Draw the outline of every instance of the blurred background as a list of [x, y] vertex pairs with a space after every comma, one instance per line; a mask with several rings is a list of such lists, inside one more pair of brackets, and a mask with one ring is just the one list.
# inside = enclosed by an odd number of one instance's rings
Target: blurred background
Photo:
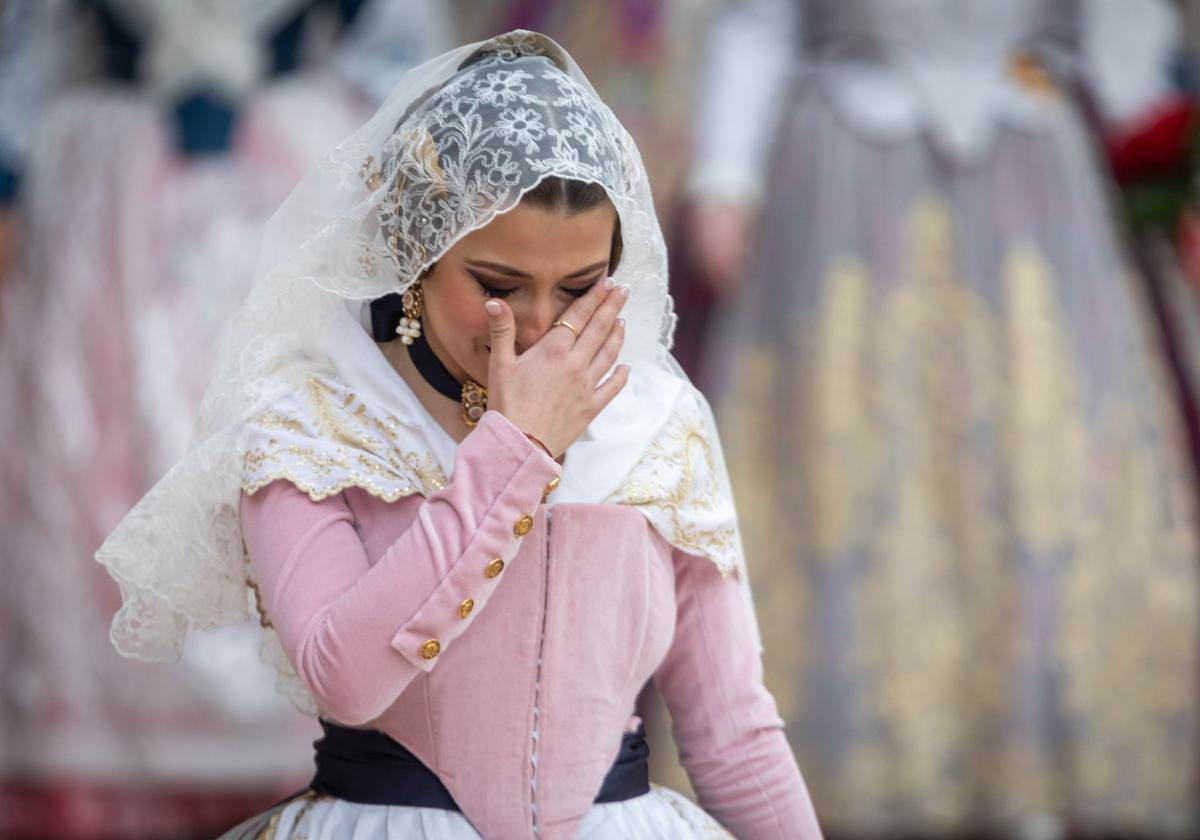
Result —
[[[102, 538], [185, 448], [216, 344], [248, 288], [261, 225], [310, 165], [366, 119], [406, 69], [452, 46], [518, 27], [542, 30], [566, 46], [641, 146], [668, 246], [679, 325], [675, 353], [718, 412], [765, 640], [765, 671], [826, 832], [832, 838], [1136, 838], [1200, 836], [1200, 199], [1200, 2], [1182, 0], [0, 0], [0, 838], [208, 838], [306, 784], [316, 726], [289, 706], [258, 657], [258, 627], [192, 635], [179, 665], [151, 666], [118, 658], [106, 636], [120, 593], [92, 556]], [[657, 780], [687, 791], [658, 700], [645, 696]]]

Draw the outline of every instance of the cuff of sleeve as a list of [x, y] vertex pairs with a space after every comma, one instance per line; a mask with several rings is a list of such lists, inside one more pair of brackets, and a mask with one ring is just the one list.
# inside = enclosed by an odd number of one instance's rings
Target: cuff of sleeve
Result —
[[736, 168], [706, 167], [697, 170], [686, 182], [686, 193], [692, 200], [701, 200], [755, 207], [763, 200], [764, 191], [761, 179], [751, 171]]
[[391, 641], [391, 647], [422, 672], [430, 672], [443, 651], [465, 632], [496, 589], [508, 564], [516, 557], [523, 539], [534, 530], [540, 500], [560, 471], [560, 466], [497, 412], [487, 412], [469, 438], [477, 438], [469, 448], [466, 440], [460, 449], [460, 458], [472, 459], [481, 451], [491, 460], [517, 458], [517, 466], [481, 522], [462, 554], [414, 616], [397, 631]]
[[521, 458], [528, 457], [530, 453], [535, 453], [550, 472], [545, 477], [546, 482], [561, 472], [561, 466], [502, 414], [497, 411], [488, 411], [483, 415], [476, 428], [475, 433], [482, 431], [497, 443], [501, 444], [512, 453]]

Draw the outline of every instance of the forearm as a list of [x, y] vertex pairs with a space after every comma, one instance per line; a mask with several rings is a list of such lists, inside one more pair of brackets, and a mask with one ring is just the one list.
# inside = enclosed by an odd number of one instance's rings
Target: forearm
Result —
[[815, 838], [820, 836], [812, 806], [789, 745], [780, 726], [771, 726], [743, 733], [735, 741], [702, 755], [689, 756], [687, 761], [690, 780], [697, 791], [700, 805], [739, 838]]
[[696, 107], [696, 148], [688, 190], [699, 199], [746, 205], [755, 204], [764, 190], [766, 158], [777, 124], [790, 70], [798, 55], [798, 19], [794, 4], [785, 0], [724, 0], [714, 14], [707, 40], [710, 61], [706, 63], [699, 89], [701, 98]]
[[[346, 724], [361, 724], [380, 715], [419, 673], [433, 670], [440, 652], [466, 630], [504, 576], [494, 573], [496, 559], [507, 565], [516, 555], [520, 540], [514, 524], [535, 511], [546, 483], [558, 472], [558, 466], [498, 415], [490, 415], [462, 443], [452, 476], [445, 489], [419, 503], [411, 525], [373, 565], [369, 562], [349, 510], [340, 496], [316, 503], [290, 485], [276, 482], [243, 501], [243, 530], [266, 609], [296, 670], [326, 714]], [[468, 596], [475, 602], [467, 617], [459, 616], [459, 607]]]
[[722, 578], [713, 563], [676, 552], [677, 601], [678, 613], [676, 636], [669, 654], [654, 678], [671, 712], [674, 734], [683, 763], [702, 806], [739, 838], [815, 838], [821, 835], [809, 796], [783, 732], [774, 701], [764, 687], [752, 622], [735, 578]]

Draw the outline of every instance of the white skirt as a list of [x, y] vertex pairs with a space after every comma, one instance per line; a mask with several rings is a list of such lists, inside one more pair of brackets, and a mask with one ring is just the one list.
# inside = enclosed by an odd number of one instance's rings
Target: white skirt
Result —
[[[309, 792], [231, 829], [220, 840], [415, 840], [478, 840], [481, 836], [461, 813], [433, 808], [357, 804]], [[667, 788], [652, 786], [651, 792], [625, 801], [593, 805], [584, 818], [577, 835], [581, 840], [699, 840], [703, 838], [733, 838], [715, 820], [687, 798]]]

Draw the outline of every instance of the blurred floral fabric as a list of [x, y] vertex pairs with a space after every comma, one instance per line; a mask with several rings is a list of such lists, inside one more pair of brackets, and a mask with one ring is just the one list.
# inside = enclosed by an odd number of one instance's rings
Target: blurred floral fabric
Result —
[[[0, 65], [25, 67], [21, 45], [37, 43], [58, 52], [21, 90], [23, 119], [0, 124], [5, 166], [19, 170], [16, 210], [24, 231], [21, 257], [3, 290], [0, 332], [0, 429], [0, 639], [0, 837], [210, 837], [300, 786], [310, 771], [315, 725], [275, 692], [272, 672], [259, 660], [259, 630], [254, 625], [195, 635], [178, 666], [153, 666], [119, 658], [109, 643], [108, 627], [121, 598], [92, 555], [106, 534], [185, 449], [218, 340], [249, 287], [262, 225], [305, 171], [363, 120], [398, 72], [446, 46], [437, 7], [419, 0], [400, 2], [141, 3], [96, 1], [77, 5], [26, 3], [25, 14], [9, 14]], [[237, 55], [204, 50], [205, 38], [215, 39]], [[322, 32], [330, 43], [325, 51], [305, 52]], [[88, 69], [70, 66], [90, 54]]]
[[1090, 127], [1065, 91], [1105, 81], [1104, 62], [1124, 62], [1118, 91], [1100, 90], [1102, 120], [1127, 117], [1158, 94], [1161, 3], [814, 0], [802, 3], [755, 0], [724, 4], [718, 16], [697, 190], [763, 202], [748, 282], [725, 306], [725, 321], [710, 356], [719, 384], [716, 396], [764, 635], [767, 673], [826, 831], [884, 836], [1027, 832], [1193, 836], [1196, 831], [1198, 644], [1196, 480], [1157, 327], [1115, 229]]

